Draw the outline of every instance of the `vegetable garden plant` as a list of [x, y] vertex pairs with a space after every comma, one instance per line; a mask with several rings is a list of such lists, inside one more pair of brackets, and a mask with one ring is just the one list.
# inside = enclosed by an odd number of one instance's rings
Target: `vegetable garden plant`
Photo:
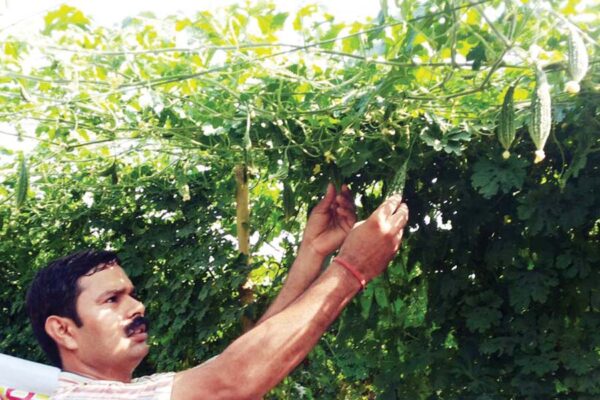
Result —
[[343, 23], [311, 4], [292, 14], [278, 11], [273, 3], [252, 3], [158, 21], [150, 13], [126, 19], [118, 29], [98, 26], [78, 9], [65, 5], [46, 13], [40, 34], [24, 36], [2, 33], [0, 59], [0, 136], [32, 141], [36, 148], [23, 154], [0, 146], [0, 273], [4, 280], [0, 294], [0, 351], [43, 362], [24, 313], [24, 293], [36, 270], [52, 259], [84, 247], [117, 248], [153, 319], [152, 352], [138, 373], [187, 368], [218, 353], [264, 310], [278, 289], [295, 252], [306, 214], [329, 182], [350, 184], [364, 217], [391, 192], [403, 191], [412, 213], [404, 248], [385, 275], [375, 281], [353, 302], [301, 366], [268, 396], [272, 399], [592, 399], [600, 398], [600, 103], [598, 61], [599, 10], [589, 1], [412, 0], [393, 3], [381, 0], [381, 14], [372, 20]]

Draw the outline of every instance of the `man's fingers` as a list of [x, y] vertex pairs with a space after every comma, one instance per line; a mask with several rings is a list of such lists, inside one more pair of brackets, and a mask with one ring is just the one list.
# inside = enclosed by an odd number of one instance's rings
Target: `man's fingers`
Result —
[[325, 195], [321, 201], [313, 208], [313, 212], [325, 213], [328, 212], [330, 208], [334, 202], [336, 198], [336, 192], [333, 184], [329, 183], [327, 187]]
[[356, 216], [353, 210], [349, 210], [341, 208], [337, 208], [336, 211], [337, 220], [339, 224], [343, 228], [347, 231], [351, 230], [356, 222]]
[[383, 202], [376, 210], [373, 214], [377, 217], [380, 217], [386, 219], [393, 215], [397, 211], [398, 207], [402, 204], [402, 199], [401, 195], [397, 194], [390, 197]]
[[336, 215], [338, 222], [343, 229], [347, 231], [351, 230], [354, 225], [356, 221], [356, 208], [354, 202], [353, 197], [351, 192], [345, 183], [341, 188], [340, 193], [336, 197]]
[[408, 206], [404, 203], [402, 203], [402, 199], [400, 195], [394, 195], [386, 200], [372, 215], [375, 219], [386, 232], [394, 237], [397, 237], [399, 246], [403, 230], [408, 221]]
[[355, 207], [353, 198], [352, 194], [347, 186], [348, 185], [342, 185], [340, 193], [336, 196], [336, 203], [341, 207], [347, 208], [353, 210], [354, 210]]
[[355, 206], [353, 202], [349, 199], [344, 196], [338, 195], [336, 198], [336, 209], [351, 213], [355, 213]]
[[340, 194], [346, 198], [353, 204], [353, 196], [350, 190], [346, 184], [343, 184], [341, 188]]
[[409, 217], [409, 212], [408, 207], [405, 203], [401, 203], [397, 209], [391, 217], [392, 222], [397, 225], [402, 229], [407, 224]]
[[400, 231], [398, 233], [398, 250], [402, 241], [404, 230], [405, 229], [400, 229]]
[[337, 215], [344, 218], [354, 217], [355, 215], [354, 210], [352, 209], [345, 208], [341, 207], [337, 207], [335, 210]]

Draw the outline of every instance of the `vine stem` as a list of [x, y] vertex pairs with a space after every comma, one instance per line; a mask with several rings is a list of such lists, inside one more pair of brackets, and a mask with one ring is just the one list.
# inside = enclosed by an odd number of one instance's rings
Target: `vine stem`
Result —
[[557, 146], [559, 150], [561, 157], [562, 162], [561, 163], [561, 170], [559, 174], [559, 181], [561, 180], [563, 176], [565, 171], [566, 159], [564, 151], [562, 146], [560, 142], [556, 137], [554, 128], [553, 130], [552, 128], [551, 135], [553, 141]]

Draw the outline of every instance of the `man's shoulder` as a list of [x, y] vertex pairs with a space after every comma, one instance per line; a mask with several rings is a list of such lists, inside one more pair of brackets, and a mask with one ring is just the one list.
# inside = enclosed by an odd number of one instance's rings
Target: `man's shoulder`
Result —
[[172, 388], [174, 373], [159, 373], [134, 379], [129, 383], [125, 383], [116, 381], [96, 380], [63, 371], [59, 376], [59, 382], [58, 387], [52, 398], [53, 400], [100, 399], [131, 399], [133, 394], [136, 400], [169, 400]]

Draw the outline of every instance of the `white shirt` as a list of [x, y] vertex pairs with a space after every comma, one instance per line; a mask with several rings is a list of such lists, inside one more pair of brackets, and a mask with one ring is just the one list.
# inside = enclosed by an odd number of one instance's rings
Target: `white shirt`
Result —
[[52, 400], [170, 400], [175, 373], [161, 373], [134, 379], [129, 383], [124, 383], [115, 381], [97, 380], [92, 379], [75, 374], [66, 372], [61, 372], [58, 381], [58, 387], [51, 397]]

